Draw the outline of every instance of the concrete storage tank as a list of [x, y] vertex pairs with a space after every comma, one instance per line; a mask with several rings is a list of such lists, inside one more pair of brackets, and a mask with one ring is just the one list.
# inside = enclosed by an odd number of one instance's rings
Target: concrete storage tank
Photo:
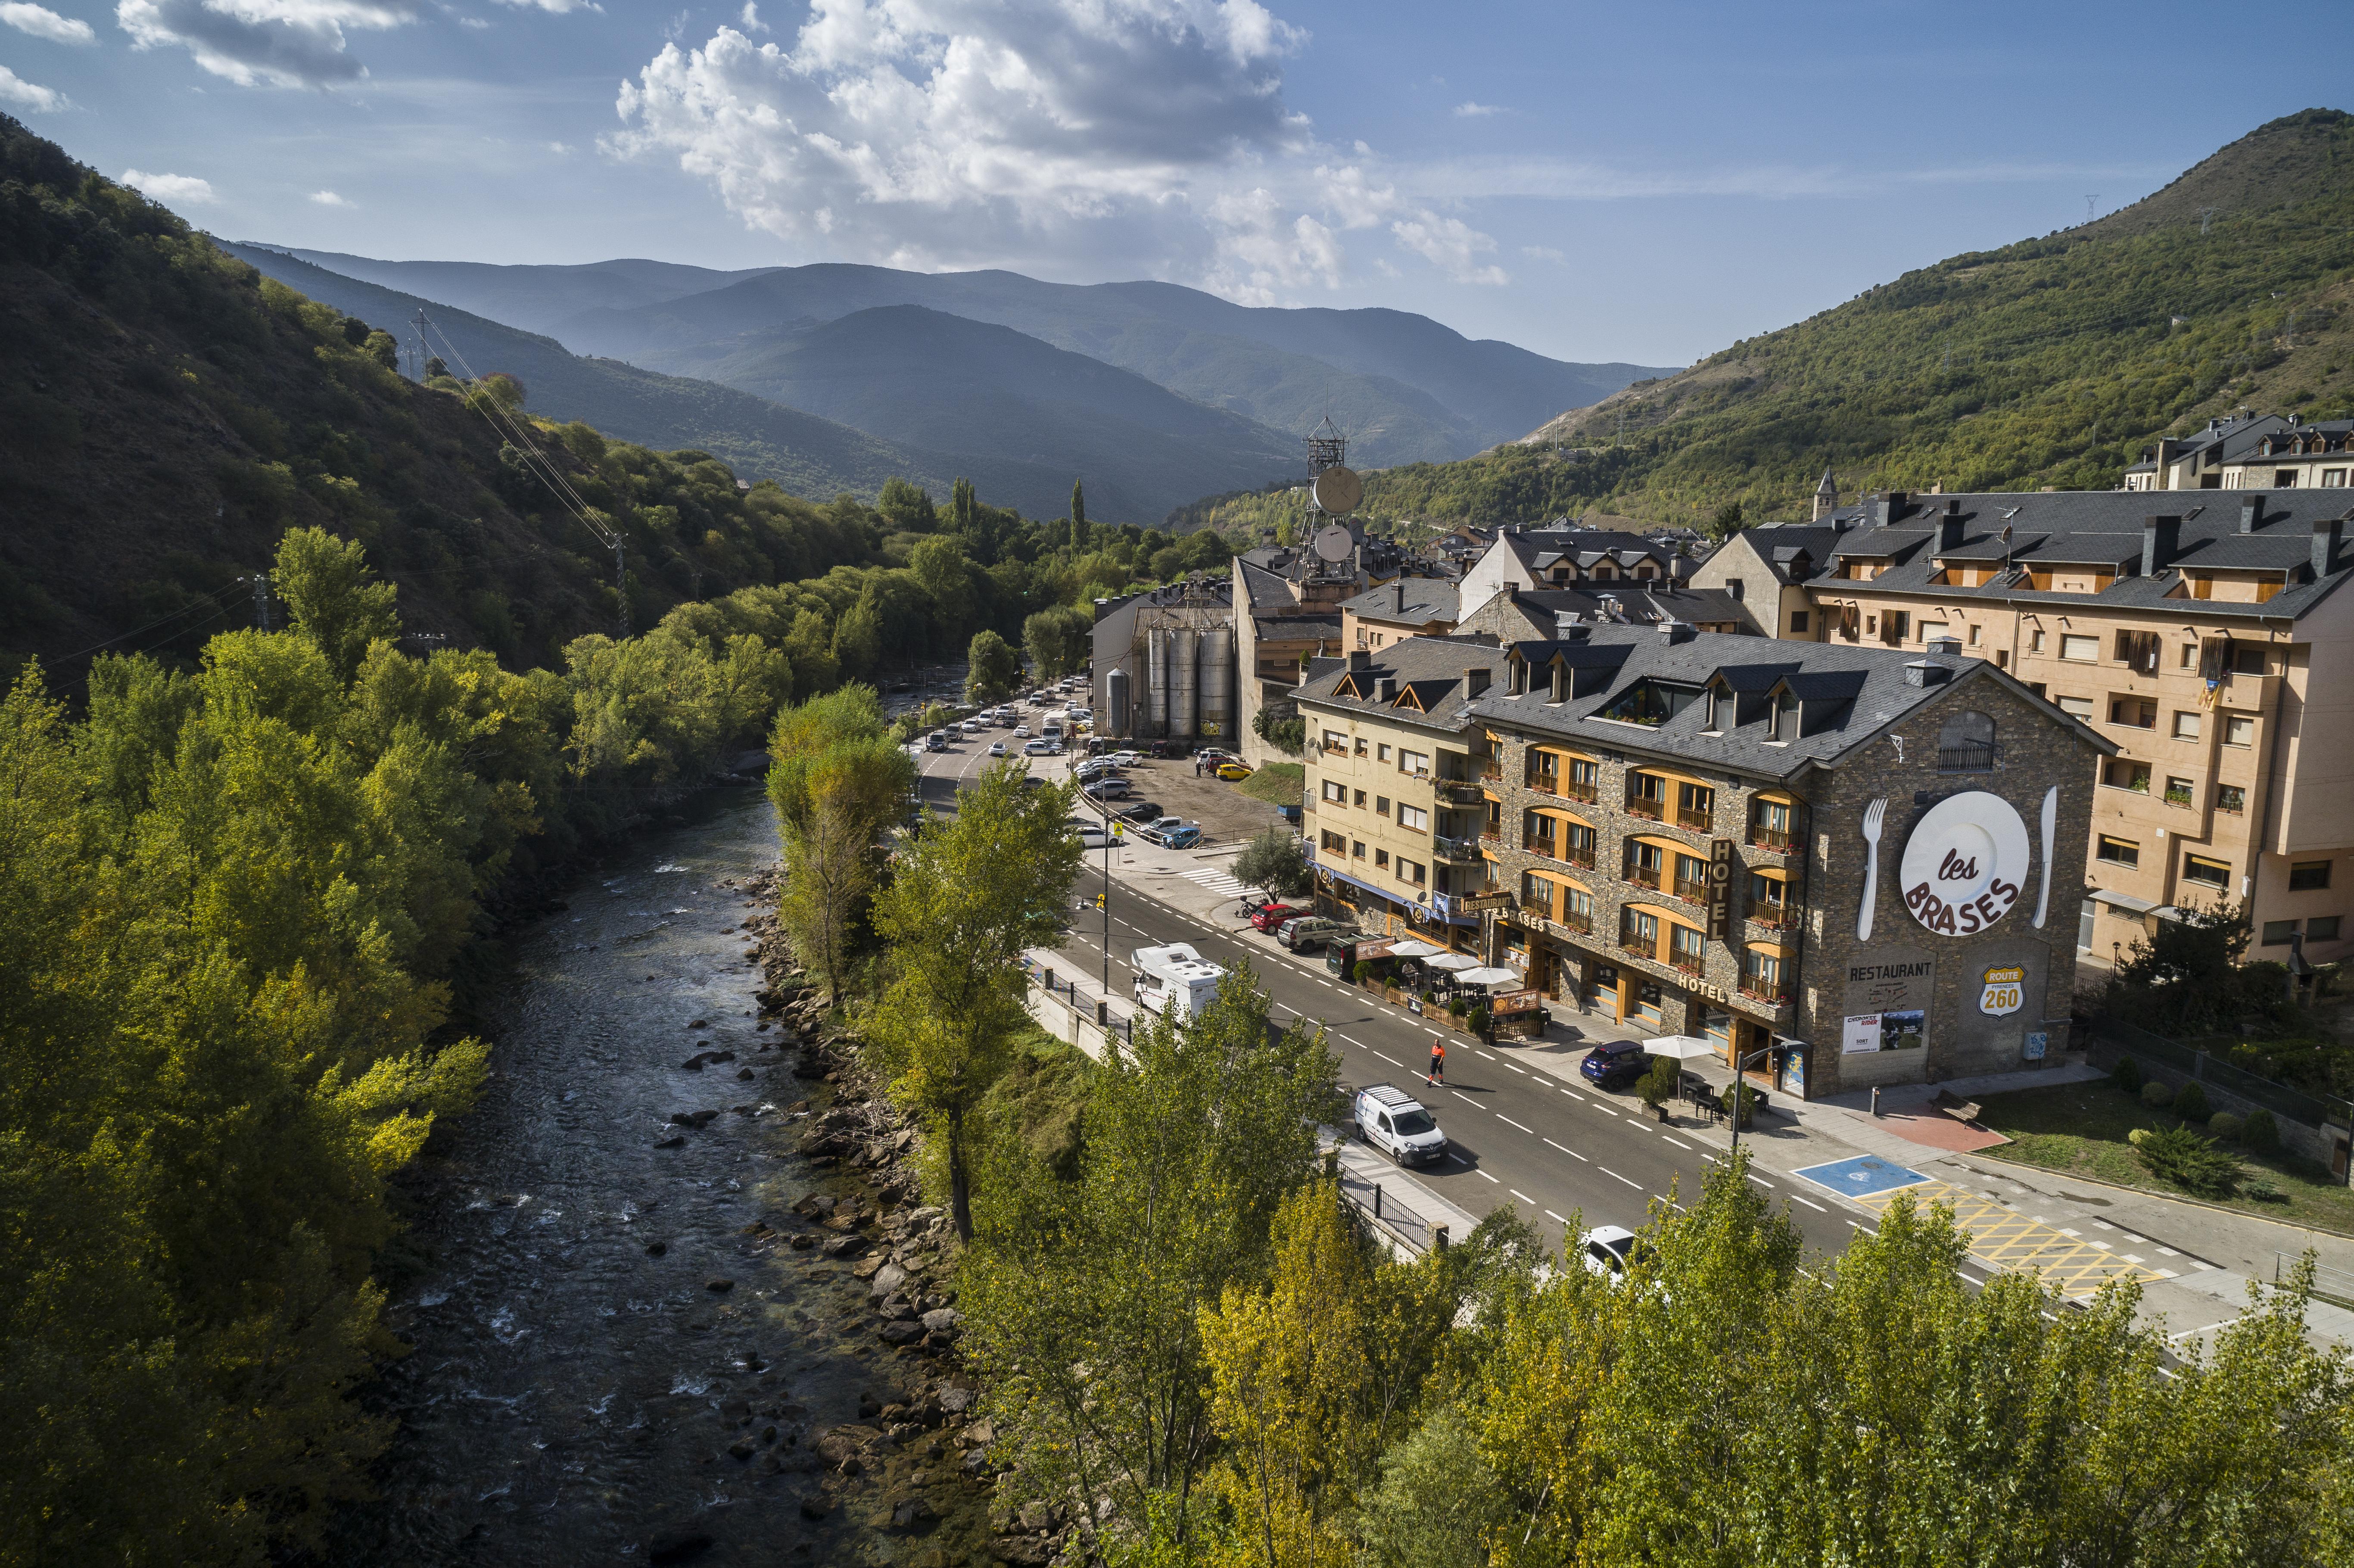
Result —
[[1134, 734], [1134, 715], [1131, 706], [1129, 673], [1126, 668], [1115, 666], [1108, 673], [1103, 732], [1117, 737], [1125, 738]]
[[1235, 741], [1234, 666], [1235, 641], [1232, 627], [1214, 624], [1201, 632], [1199, 661], [1199, 732], [1204, 738], [1214, 738], [1232, 747]]
[[1171, 633], [1163, 628], [1152, 627], [1147, 629], [1147, 687], [1150, 736], [1156, 738], [1169, 735], [1169, 656]]
[[1170, 736], [1189, 740], [1197, 734], [1198, 661], [1201, 637], [1193, 627], [1179, 627], [1172, 633], [1169, 659], [1170, 679]]

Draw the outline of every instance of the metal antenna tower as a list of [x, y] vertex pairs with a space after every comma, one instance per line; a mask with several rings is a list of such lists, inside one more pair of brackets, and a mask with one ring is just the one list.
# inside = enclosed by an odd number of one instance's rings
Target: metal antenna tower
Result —
[[270, 631], [269, 581], [267, 573], [256, 573], [249, 579], [252, 588], [257, 629], [264, 632]]
[[2093, 221], [2096, 204], [2100, 197], [2097, 194], [2088, 194], [2085, 197], [2087, 204], [2087, 223]]

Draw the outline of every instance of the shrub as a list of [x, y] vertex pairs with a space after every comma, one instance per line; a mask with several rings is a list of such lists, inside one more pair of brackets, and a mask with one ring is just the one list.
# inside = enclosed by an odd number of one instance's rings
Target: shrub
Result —
[[1726, 1085], [1721, 1094], [1720, 1100], [1721, 1106], [1729, 1117], [1736, 1114], [1736, 1094], [1738, 1097], [1739, 1125], [1744, 1128], [1752, 1126], [1755, 1092], [1745, 1081]]
[[1487, 1008], [1475, 1006], [1466, 1014], [1465, 1021], [1469, 1028], [1478, 1033], [1485, 1034], [1490, 1026], [1490, 1019]]
[[2228, 1198], [2239, 1183], [2239, 1168], [2235, 1159], [2213, 1140], [2183, 1127], [2151, 1131], [2136, 1145], [2139, 1160], [2152, 1174], [2199, 1197]]
[[2151, 1134], [2152, 1128], [2136, 1127], [2127, 1132], [2127, 1142], [2137, 1150]]
[[2189, 1122], [2205, 1122], [2210, 1118], [2211, 1111], [2202, 1086], [2195, 1081], [2183, 1085], [2176, 1093], [2173, 1101], [2173, 1109], [2178, 1116]]
[[2251, 1150], [2266, 1153], [2277, 1152], [2281, 1145], [2276, 1120], [2269, 1109], [2258, 1108], [2248, 1115], [2240, 1134], [2241, 1142]]
[[1355, 962], [1351, 971], [1352, 982], [1362, 985], [1373, 976], [1373, 967], [1371, 960], [1362, 959]]
[[2232, 1112], [2217, 1112], [2209, 1118], [2207, 1125], [2211, 1134], [2220, 1139], [2236, 1139], [2242, 1136], [2245, 1118]]
[[1661, 1057], [1656, 1060], [1649, 1070], [1638, 1083], [1638, 1093], [1646, 1105], [1655, 1107], [1674, 1097], [1680, 1084], [1681, 1064], [1675, 1058]]
[[2113, 1083], [2128, 1093], [2139, 1093], [2143, 1085], [2143, 1075], [2137, 1064], [2130, 1055], [2120, 1057], [2111, 1075]]
[[2250, 1182], [2244, 1189], [2244, 1196], [2254, 1202], [2270, 1203], [2287, 1202], [2287, 1195], [2268, 1180], [2260, 1178]]
[[2163, 1082], [2153, 1080], [2144, 1084], [2139, 1094], [2140, 1100], [2146, 1106], [2154, 1109], [2165, 1108], [2172, 1104], [2175, 1097], [2173, 1089]]

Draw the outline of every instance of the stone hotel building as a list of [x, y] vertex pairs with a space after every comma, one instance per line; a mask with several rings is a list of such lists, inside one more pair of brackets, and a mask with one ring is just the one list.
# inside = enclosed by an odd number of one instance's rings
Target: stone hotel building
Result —
[[2096, 760], [2112, 747], [1989, 664], [1953, 655], [1771, 642], [1670, 624], [1570, 628], [1560, 640], [1496, 645], [1479, 638], [1416, 638], [1314, 673], [1298, 699], [1309, 726], [1308, 832], [1325, 905], [1503, 960], [1556, 1000], [1585, 1003], [1635, 1033], [1705, 1035], [1790, 1093], [1814, 1097], [1881, 1084], [1932, 1081], [2055, 1059], [2075, 984], [2074, 912]]

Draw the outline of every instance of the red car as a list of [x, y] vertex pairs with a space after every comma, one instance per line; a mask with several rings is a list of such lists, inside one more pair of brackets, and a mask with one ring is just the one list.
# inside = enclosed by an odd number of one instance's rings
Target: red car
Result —
[[1313, 913], [1308, 906], [1293, 906], [1278, 902], [1271, 902], [1255, 908], [1249, 917], [1249, 923], [1254, 928], [1263, 932], [1273, 932], [1287, 921], [1299, 916]]

